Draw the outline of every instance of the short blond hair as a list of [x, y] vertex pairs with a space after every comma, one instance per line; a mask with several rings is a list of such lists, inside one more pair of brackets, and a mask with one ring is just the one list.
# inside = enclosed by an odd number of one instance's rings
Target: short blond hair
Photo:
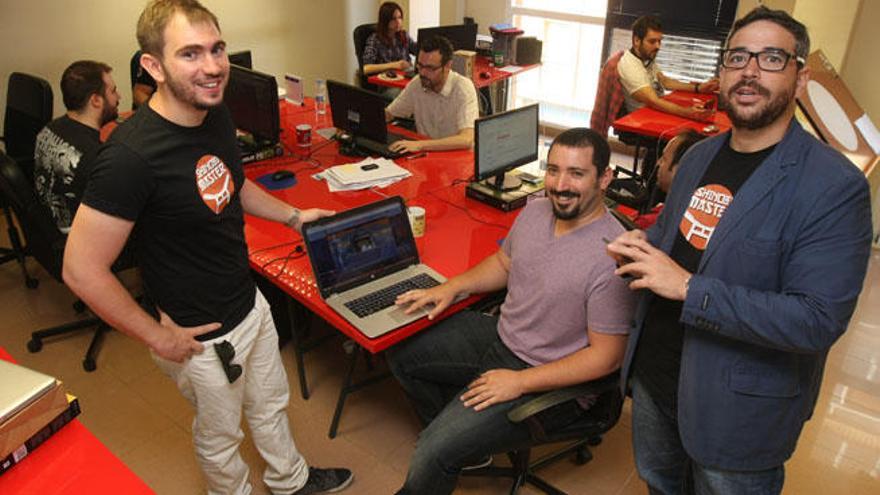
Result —
[[220, 31], [219, 23], [215, 15], [196, 0], [151, 0], [144, 9], [138, 20], [136, 34], [141, 51], [161, 58], [164, 47], [164, 30], [176, 12], [182, 13], [190, 23], [210, 22]]

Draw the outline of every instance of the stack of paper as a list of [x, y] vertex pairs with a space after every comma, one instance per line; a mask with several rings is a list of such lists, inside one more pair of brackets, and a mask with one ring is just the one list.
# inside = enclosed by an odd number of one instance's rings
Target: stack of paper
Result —
[[368, 158], [359, 162], [334, 166], [317, 175], [326, 181], [331, 192], [356, 190], [374, 187], [385, 187], [412, 175], [409, 171], [399, 166], [391, 160], [384, 158]]

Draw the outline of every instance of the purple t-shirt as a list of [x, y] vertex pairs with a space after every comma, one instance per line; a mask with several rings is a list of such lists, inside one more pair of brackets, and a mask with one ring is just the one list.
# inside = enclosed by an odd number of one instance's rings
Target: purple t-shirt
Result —
[[606, 253], [603, 238], [614, 239], [625, 230], [608, 212], [600, 218], [560, 237], [554, 235], [554, 217], [549, 199], [534, 200], [520, 213], [501, 248], [511, 259], [507, 296], [502, 306], [498, 330], [501, 339], [514, 354], [531, 365], [539, 365], [558, 360], [589, 345], [587, 330], [610, 334], [628, 334], [635, 308], [635, 296], [622, 279], [614, 274], [615, 263]]

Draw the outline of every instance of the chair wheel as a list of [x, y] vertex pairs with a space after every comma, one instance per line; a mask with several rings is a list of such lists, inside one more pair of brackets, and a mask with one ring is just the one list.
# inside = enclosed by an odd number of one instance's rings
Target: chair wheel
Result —
[[30, 289], [36, 289], [39, 285], [39, 280], [34, 278], [27, 278], [26, 281], [26, 287]]
[[29, 352], [34, 353], [39, 352], [42, 348], [42, 344], [41, 340], [34, 338], [32, 338], [27, 344], [27, 348]]
[[91, 372], [95, 370], [96, 368], [96, 364], [94, 360], [88, 358], [83, 360], [82, 365], [83, 365], [83, 369], [87, 372]]
[[575, 458], [575, 463], [579, 465], [583, 465], [589, 462], [593, 459], [593, 455], [591, 451], [585, 447], [577, 450]]
[[72, 306], [76, 313], [81, 313], [85, 311], [86, 307], [86, 305], [80, 300], [78, 300], [74, 302]]

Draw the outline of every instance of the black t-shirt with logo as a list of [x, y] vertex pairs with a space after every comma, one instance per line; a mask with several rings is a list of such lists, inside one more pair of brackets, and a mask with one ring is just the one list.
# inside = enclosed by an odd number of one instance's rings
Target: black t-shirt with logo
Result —
[[[760, 151], [751, 153], [740, 153], [730, 147], [728, 138], [706, 170], [696, 189], [692, 194], [689, 205], [680, 221], [670, 257], [690, 273], [697, 271], [701, 258], [719, 221], [732, 202], [739, 189], [772, 151], [775, 145]], [[679, 321], [684, 303], [656, 296], [648, 310], [634, 363], [634, 373], [657, 403], [670, 411], [675, 411], [684, 329]]]
[[226, 106], [211, 108], [201, 126], [191, 128], [179, 126], [165, 119], [146, 105], [113, 133], [109, 141], [98, 154], [83, 200], [88, 206], [108, 214], [135, 222], [132, 237], [143, 276], [146, 300], [145, 306], [155, 317], [157, 308], [161, 308], [179, 325], [192, 326], [221, 321], [223, 328], [202, 336], [199, 340], [207, 340], [226, 333], [242, 321], [253, 306], [256, 288], [250, 274], [243, 228], [243, 212], [239, 194], [244, 183], [244, 175], [236, 142], [234, 126]]

